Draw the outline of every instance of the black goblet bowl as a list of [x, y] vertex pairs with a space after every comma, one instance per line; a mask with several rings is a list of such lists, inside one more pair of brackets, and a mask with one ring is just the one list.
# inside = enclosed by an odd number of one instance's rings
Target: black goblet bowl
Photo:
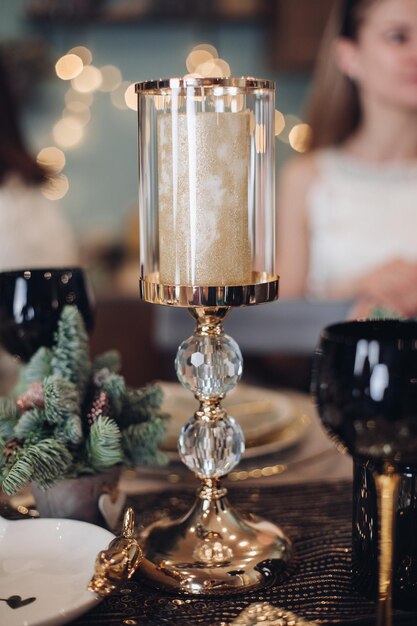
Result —
[[354, 457], [372, 461], [381, 472], [387, 464], [391, 464], [397, 469], [408, 467], [417, 468], [417, 321], [377, 320], [368, 320], [335, 324], [324, 329], [315, 356], [312, 387], [322, 422], [332, 438], [347, 448]]
[[82, 269], [78, 268], [63, 268], [61, 269], [30, 269], [0, 272], [0, 343], [11, 354], [19, 357], [24, 361], [29, 360], [39, 347], [52, 345], [59, 318], [64, 305], [76, 305], [81, 312], [88, 332], [93, 326], [92, 294], [87, 279]]

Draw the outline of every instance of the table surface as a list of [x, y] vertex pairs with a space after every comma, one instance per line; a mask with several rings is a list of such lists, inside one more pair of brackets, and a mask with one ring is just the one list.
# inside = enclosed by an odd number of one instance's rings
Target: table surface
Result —
[[[303, 438], [298, 444], [271, 457], [251, 459], [243, 465], [235, 481], [227, 480], [231, 503], [239, 510], [264, 516], [281, 526], [294, 543], [295, 555], [284, 580], [277, 586], [239, 596], [213, 598], [169, 596], [151, 589], [137, 575], [116, 594], [102, 602], [96, 609], [72, 622], [73, 626], [157, 626], [164, 624], [174, 626], [227, 626], [252, 602], [267, 602], [294, 612], [299, 615], [326, 625], [374, 626], [374, 604], [360, 596], [352, 587], [350, 577], [351, 531], [351, 459], [340, 454], [329, 441], [321, 426], [309, 397], [295, 392], [288, 392], [298, 411], [304, 412], [311, 420]], [[153, 469], [125, 473], [120, 484], [128, 496], [128, 504], [133, 505], [140, 527], [160, 517], [176, 517], [186, 512], [193, 501], [195, 480], [176, 465], [157, 471]], [[395, 626], [417, 626], [417, 613], [396, 612], [394, 622]], [[266, 467], [278, 470], [268, 478], [260, 471]]]
[[[375, 604], [360, 596], [352, 586], [350, 572], [351, 544], [351, 482], [343, 480], [330, 483], [289, 484], [267, 488], [230, 489], [230, 500], [237, 510], [263, 515], [267, 512], [270, 520], [281, 525], [294, 544], [294, 557], [282, 581], [275, 586], [238, 596], [211, 598], [164, 595], [147, 587], [137, 574], [119, 593], [106, 600], [93, 611], [73, 622], [73, 626], [167, 625], [174, 626], [227, 626], [252, 602], [265, 602], [290, 610], [299, 615], [325, 625], [374, 626]], [[137, 512], [141, 525], [168, 515], [182, 514], [189, 508], [194, 496], [189, 490], [130, 496], [129, 503]], [[394, 626], [416, 626], [417, 613], [395, 611]]]

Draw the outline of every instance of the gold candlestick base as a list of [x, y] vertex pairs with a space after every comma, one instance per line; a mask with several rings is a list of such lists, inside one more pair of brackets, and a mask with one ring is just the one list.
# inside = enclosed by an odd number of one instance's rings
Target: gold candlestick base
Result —
[[208, 595], [238, 593], [259, 588], [274, 582], [291, 557], [291, 543], [276, 525], [252, 516], [246, 521], [230, 506], [226, 497], [227, 490], [220, 487], [219, 478], [229, 473], [238, 463], [244, 451], [244, 436], [236, 420], [222, 408], [221, 402], [227, 392], [237, 384], [242, 372], [242, 357], [238, 346], [232, 338], [224, 334], [222, 322], [230, 309], [218, 306], [189, 308], [190, 312], [197, 321], [196, 333], [181, 344], [176, 357], [176, 370], [180, 382], [193, 393], [201, 405], [181, 430], [178, 446], [181, 459], [202, 482], [195, 504], [187, 514], [176, 521], [162, 520], [145, 529], [142, 534], [145, 556], [139, 569], [155, 587], [186, 593]]
[[148, 527], [141, 536], [146, 555], [138, 570], [157, 588], [196, 595], [216, 595], [251, 591], [273, 583], [284, 569], [291, 556], [291, 543], [280, 529], [270, 522], [251, 516], [250, 521], [243, 520], [230, 505], [226, 497], [226, 489], [219, 488], [219, 481], [205, 480], [192, 509], [183, 517], [175, 521], [163, 520]]

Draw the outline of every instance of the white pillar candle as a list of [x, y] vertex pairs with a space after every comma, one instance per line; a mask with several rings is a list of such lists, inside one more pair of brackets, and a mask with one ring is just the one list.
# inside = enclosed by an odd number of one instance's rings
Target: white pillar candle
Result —
[[249, 127], [250, 123], [250, 112], [190, 112], [158, 116], [158, 167], [160, 280], [161, 284], [205, 286], [240, 285], [252, 283], [252, 264], [248, 222]]

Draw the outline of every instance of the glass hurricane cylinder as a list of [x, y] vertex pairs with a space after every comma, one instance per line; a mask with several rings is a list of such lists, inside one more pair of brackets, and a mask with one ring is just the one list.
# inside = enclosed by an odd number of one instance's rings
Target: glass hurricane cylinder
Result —
[[258, 291], [263, 291], [262, 300], [273, 300], [277, 295], [277, 277], [275, 272], [274, 149], [274, 88], [269, 81], [230, 78], [226, 79], [173, 79], [138, 84], [140, 240], [141, 291], [144, 298], [154, 302], [187, 306], [233, 306], [252, 303]]
[[290, 557], [290, 543], [278, 527], [253, 518], [245, 522], [229, 504], [219, 480], [237, 465], [244, 450], [244, 437], [238, 422], [221, 407], [222, 398], [240, 381], [243, 363], [240, 350], [236, 342], [224, 333], [222, 322], [230, 308], [269, 302], [278, 298], [278, 277], [275, 270], [274, 135], [275, 94], [273, 84], [268, 81], [249, 78], [180, 78], [137, 83], [139, 134], [140, 278], [140, 293], [143, 300], [164, 305], [187, 307], [197, 322], [196, 333], [181, 344], [176, 357], [176, 369], [179, 380], [196, 398], [200, 405], [181, 430], [178, 446], [182, 461], [202, 482], [195, 504], [189, 513], [179, 520], [159, 522], [144, 530], [145, 555], [141, 570], [156, 586], [196, 594], [221, 594], [257, 588], [275, 580]]

